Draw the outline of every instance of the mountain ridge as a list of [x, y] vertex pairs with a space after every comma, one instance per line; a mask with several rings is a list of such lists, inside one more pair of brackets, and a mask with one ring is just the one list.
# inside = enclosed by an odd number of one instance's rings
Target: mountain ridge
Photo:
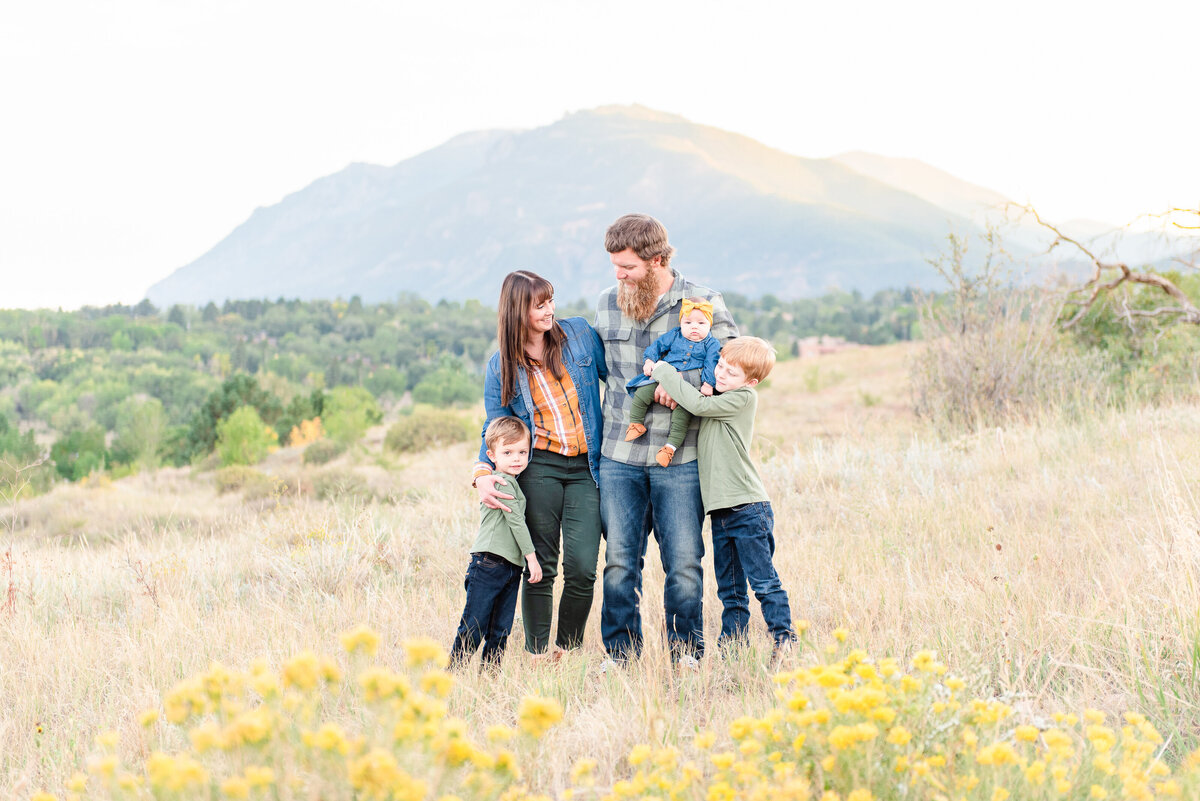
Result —
[[865, 291], [934, 281], [925, 257], [939, 250], [950, 228], [962, 233], [978, 230], [968, 217], [836, 160], [795, 157], [745, 136], [642, 106], [605, 106], [566, 115], [556, 123], [526, 131], [496, 130], [467, 132], [390, 167], [359, 162], [316, 180], [272, 205], [259, 208], [209, 251], [152, 286], [147, 296], [156, 303], [223, 301], [226, 297], [323, 297], [359, 295], [365, 300], [384, 300], [410, 290], [433, 300], [493, 297], [504, 273], [524, 267], [543, 273], [569, 297], [593, 293], [613, 282], [602, 244], [604, 229], [619, 215], [633, 210], [653, 214], [666, 224], [681, 255], [677, 262], [692, 280], [753, 296], [769, 292], [785, 297], [816, 294], [833, 287]]

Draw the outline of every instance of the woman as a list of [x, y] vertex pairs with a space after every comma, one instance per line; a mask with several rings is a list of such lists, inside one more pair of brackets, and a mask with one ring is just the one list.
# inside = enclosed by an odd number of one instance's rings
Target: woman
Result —
[[[560, 599], [554, 657], [581, 644], [593, 597], [601, 529], [598, 482], [602, 422], [599, 385], [607, 376], [602, 340], [583, 318], [554, 319], [553, 285], [536, 274], [523, 270], [510, 273], [503, 281], [498, 308], [499, 351], [490, 360], [485, 374], [485, 429], [494, 418], [514, 415], [525, 422], [532, 433], [530, 464], [517, 479], [527, 499], [526, 519], [544, 578], [536, 584], [522, 582], [522, 614], [527, 651], [544, 659], [550, 644], [553, 587], [559, 561], [561, 532], [563, 591]], [[482, 445], [473, 480], [481, 503], [495, 508], [511, 497], [490, 473], [492, 466]]]

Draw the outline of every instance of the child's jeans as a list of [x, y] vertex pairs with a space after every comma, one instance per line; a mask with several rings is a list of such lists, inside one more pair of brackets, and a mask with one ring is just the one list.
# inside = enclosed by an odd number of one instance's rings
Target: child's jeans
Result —
[[451, 652], [451, 666], [458, 666], [469, 661], [478, 647], [483, 642], [482, 662], [483, 666], [498, 665], [511, 630], [522, 573], [522, 568], [491, 552], [473, 553], [467, 572], [464, 585], [467, 592], [466, 602]]
[[718, 596], [723, 605], [721, 630], [718, 645], [733, 638], [744, 637], [748, 628], [750, 615], [747, 582], [759, 601], [768, 630], [776, 643], [795, 639], [789, 601], [772, 561], [775, 545], [773, 534], [773, 511], [769, 502], [756, 502], [711, 511], [712, 540]]

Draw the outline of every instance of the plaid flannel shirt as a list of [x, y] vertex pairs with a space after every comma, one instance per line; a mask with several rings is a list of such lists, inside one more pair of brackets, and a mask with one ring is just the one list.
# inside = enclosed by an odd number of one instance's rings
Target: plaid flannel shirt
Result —
[[[624, 436], [630, 421], [631, 398], [625, 386], [634, 375], [641, 375], [644, 363], [643, 352], [654, 340], [679, 324], [679, 314], [684, 297], [702, 297], [713, 303], [713, 323], [711, 334], [722, 344], [738, 335], [738, 329], [718, 292], [689, 282], [672, 269], [674, 281], [648, 320], [640, 322], [626, 316], [617, 305], [617, 286], [611, 287], [600, 294], [594, 327], [603, 341], [608, 372], [603, 401], [603, 420], [602, 455], [617, 462], [641, 466], [654, 466], [656, 453], [666, 443], [670, 425], [670, 410], [657, 404], [651, 406], [645, 417], [647, 433], [633, 442], [624, 442]], [[683, 444], [674, 457], [673, 463], [680, 464], [696, 460], [698, 419], [692, 418]], [[685, 380], [698, 388], [701, 383], [699, 368], [681, 373]]]

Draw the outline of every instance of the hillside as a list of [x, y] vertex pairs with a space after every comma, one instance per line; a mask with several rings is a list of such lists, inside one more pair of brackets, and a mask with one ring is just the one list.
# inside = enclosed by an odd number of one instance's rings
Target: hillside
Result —
[[620, 214], [635, 210], [654, 214], [667, 224], [689, 277], [750, 296], [771, 292], [782, 297], [811, 296], [832, 288], [866, 291], [931, 282], [926, 256], [939, 248], [949, 227], [968, 232], [972, 225], [958, 214], [832, 159], [804, 159], [773, 149], [746, 137], [641, 107], [604, 107], [572, 114], [552, 125], [528, 131], [489, 131], [466, 134], [391, 167], [357, 164], [317, 181], [275, 205], [261, 209], [200, 258], [148, 289], [148, 298], [160, 305], [253, 297], [361, 297], [366, 301], [391, 299], [407, 290], [431, 299], [489, 297], [506, 271], [524, 267], [544, 273], [569, 297], [589, 296], [612, 282], [602, 243], [604, 229]]

